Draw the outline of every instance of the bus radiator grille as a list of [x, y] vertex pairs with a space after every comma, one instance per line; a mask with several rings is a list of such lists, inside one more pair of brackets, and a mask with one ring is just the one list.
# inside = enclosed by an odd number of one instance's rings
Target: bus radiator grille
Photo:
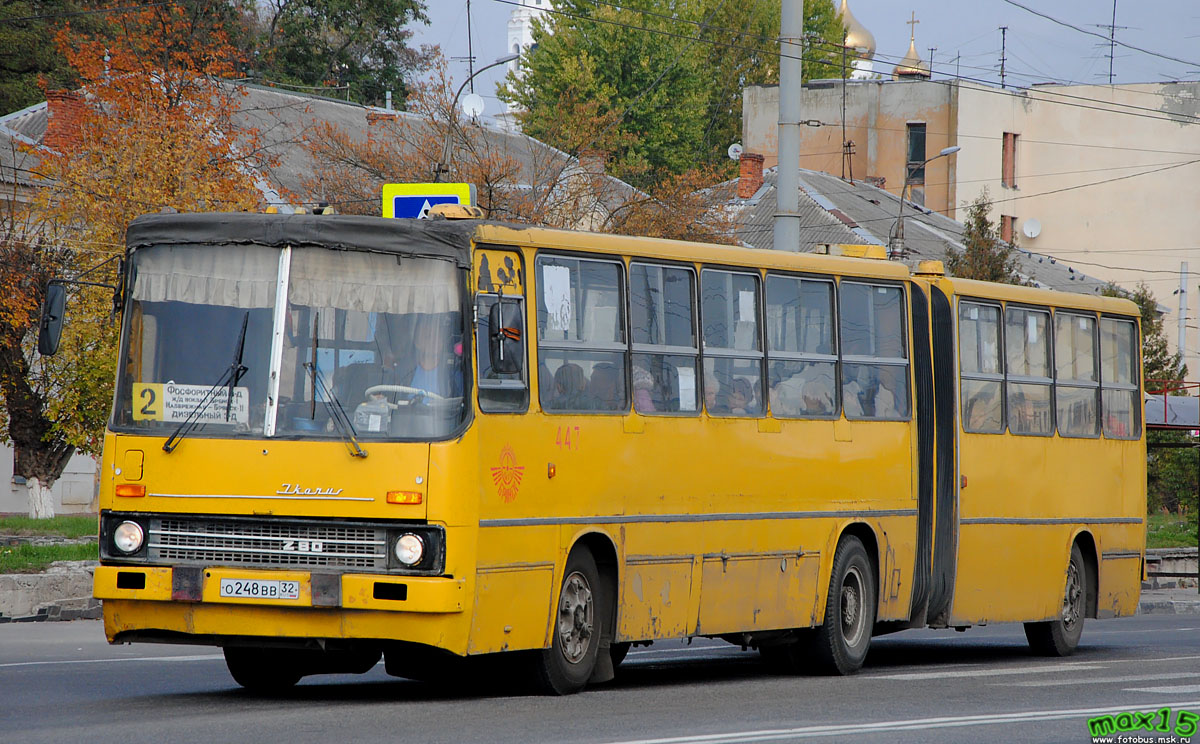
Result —
[[150, 562], [181, 564], [225, 565], [289, 568], [311, 568], [328, 567], [354, 571], [385, 571], [388, 565], [386, 529], [380, 526], [267, 521], [180, 517], [151, 519], [148, 540], [148, 558]]

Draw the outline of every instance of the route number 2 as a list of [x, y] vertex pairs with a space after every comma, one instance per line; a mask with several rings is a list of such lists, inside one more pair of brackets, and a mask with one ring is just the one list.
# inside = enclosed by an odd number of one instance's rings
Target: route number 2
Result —
[[559, 426], [557, 434], [556, 443], [560, 449], [573, 450], [578, 451], [580, 444], [580, 426], [568, 427]]

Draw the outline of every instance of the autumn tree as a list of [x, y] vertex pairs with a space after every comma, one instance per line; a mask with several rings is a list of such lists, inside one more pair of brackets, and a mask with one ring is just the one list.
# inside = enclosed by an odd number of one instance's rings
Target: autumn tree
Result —
[[267, 0], [258, 3], [255, 12], [255, 54], [251, 64], [254, 74], [265, 81], [296, 85], [311, 88], [348, 86], [350, 100], [370, 105], [383, 105], [387, 92], [392, 92], [397, 103], [406, 99], [408, 77], [428, 68], [431, 62], [430, 49], [415, 50], [408, 45], [413, 33], [405, 27], [414, 22], [426, 22], [425, 3], [418, 0]]
[[[712, 207], [701, 187], [711, 183], [712, 173], [694, 172], [666, 180], [655, 193], [641, 192], [605, 174], [604, 150], [586, 150], [579, 160], [525, 136], [480, 125], [451, 108], [455, 87], [447, 76], [444, 60], [437, 62], [434, 76], [415, 84], [405, 113], [371, 113], [370, 135], [365, 139], [327, 122], [308, 133], [305, 143], [314, 164], [305, 189], [341, 211], [377, 215], [383, 183], [429, 181], [446, 143], [450, 145], [444, 180], [476, 184], [478, 204], [490, 219], [545, 226], [730, 242], [734, 228], [724, 211]], [[611, 117], [600, 113], [593, 101], [575, 100], [560, 112], [561, 138], [578, 143], [618, 141]]]
[[[58, 356], [37, 358], [32, 348], [38, 309], [47, 276], [76, 276], [123, 251], [124, 229], [136, 215], [173, 208], [181, 211], [246, 210], [259, 205], [252, 172], [270, 163], [255, 131], [237, 128], [232, 120], [242, 93], [220, 79], [236, 74], [237, 51], [229, 41], [223, 6], [189, 2], [164, 2], [106, 15], [103, 34], [80, 32], [68, 23], [56, 34], [57, 45], [82, 83], [82, 91], [64, 96], [72, 103], [76, 118], [54, 123], [61, 131], [54, 147], [25, 153], [41, 183], [29, 204], [13, 201], [3, 232], [6, 288], [16, 288], [0, 326], [0, 390], [4, 393], [3, 436], [14, 445], [16, 474], [28, 479], [31, 516], [52, 516], [50, 490], [74, 450], [97, 454], [111, 401], [117, 327], [111, 320], [112, 294], [78, 289], [68, 306], [68, 321]], [[86, 278], [95, 281], [115, 280], [114, 261]]]
[[[1196, 443], [1190, 432], [1163, 431], [1148, 431], [1147, 494], [1148, 505], [1151, 511], [1161, 508], [1178, 512], [1181, 506], [1189, 507], [1194, 516], [1197, 505], [1197, 463], [1200, 451], [1183, 445]], [[1141, 321], [1143, 374], [1147, 391], [1175, 395], [1188, 395], [1188, 390], [1177, 385], [1189, 375], [1180, 353], [1171, 351], [1156, 298], [1146, 285], [1140, 284], [1131, 291], [1110, 283], [1102, 292], [1107, 296], [1127, 298], [1139, 307]], [[1152, 446], [1166, 442], [1166, 447]]]
[[986, 187], [966, 211], [961, 250], [951, 247], [947, 253], [947, 271], [956, 277], [1019, 285], [1027, 283], [1018, 273], [1015, 245], [1001, 240], [999, 227], [988, 218], [992, 205]]
[[[534, 46], [522, 57], [518, 74], [510, 73], [498, 95], [519, 108], [523, 131], [568, 153], [577, 154], [555, 118], [565, 102], [592, 101], [601, 117], [612, 117], [621, 142], [609, 159], [610, 173], [645, 188], [669, 174], [680, 174], [700, 165], [732, 171], [726, 155], [727, 146], [741, 137], [741, 92], [746, 85], [778, 81], [779, 0], [744, 4], [725, 0], [682, 0], [664, 11], [662, 3], [640, 0], [617, 5], [586, 0], [569, 0], [555, 4], [555, 12], [534, 24]], [[811, 0], [806, 3], [806, 34], [840, 40], [843, 32], [830, 0]], [[805, 68], [808, 75], [827, 78], [832, 72], [814, 62]], [[827, 53], [815, 48], [805, 54], [806, 62]]]

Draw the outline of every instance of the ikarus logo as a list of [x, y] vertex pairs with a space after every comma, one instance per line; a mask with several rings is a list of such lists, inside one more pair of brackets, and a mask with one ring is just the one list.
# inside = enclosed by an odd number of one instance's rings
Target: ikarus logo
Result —
[[340, 494], [345, 490], [342, 488], [312, 488], [304, 487], [300, 484], [287, 483], [283, 483], [276, 492], [277, 495], [306, 495], [331, 496]]

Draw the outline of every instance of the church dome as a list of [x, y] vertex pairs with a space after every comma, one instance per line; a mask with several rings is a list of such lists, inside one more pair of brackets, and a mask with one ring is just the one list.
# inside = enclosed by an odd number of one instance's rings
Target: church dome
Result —
[[842, 0], [839, 16], [846, 29], [846, 46], [854, 50], [860, 58], [868, 60], [872, 59], [876, 51], [876, 42], [873, 35], [851, 12], [848, 6], [848, 0]]
[[915, 36], [910, 39], [910, 47], [906, 55], [895, 67], [892, 74], [893, 80], [916, 78], [931, 79], [931, 73], [929, 65], [920, 56], [915, 46]]

